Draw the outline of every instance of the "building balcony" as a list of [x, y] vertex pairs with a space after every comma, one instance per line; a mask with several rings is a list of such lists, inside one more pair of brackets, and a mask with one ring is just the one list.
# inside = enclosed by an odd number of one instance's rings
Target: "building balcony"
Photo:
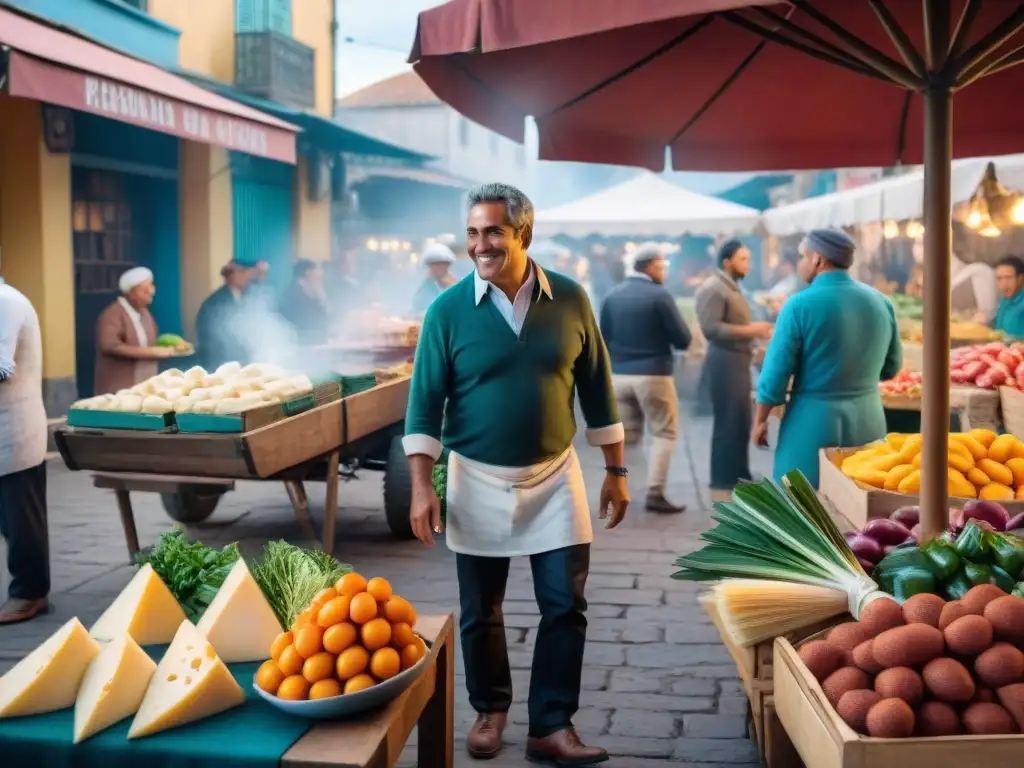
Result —
[[274, 31], [236, 32], [235, 87], [241, 92], [299, 109], [311, 109], [315, 107], [315, 50], [286, 35]]

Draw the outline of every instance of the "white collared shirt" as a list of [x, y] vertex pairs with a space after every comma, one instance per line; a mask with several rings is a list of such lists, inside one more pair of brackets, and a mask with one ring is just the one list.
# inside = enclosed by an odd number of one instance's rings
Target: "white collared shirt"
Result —
[[489, 296], [492, 303], [515, 333], [520, 336], [531, 305], [534, 288], [539, 281], [542, 294], [549, 299], [552, 297], [550, 286], [546, 276], [542, 271], [535, 270], [531, 261], [526, 280], [517, 292], [514, 301], [510, 301], [507, 295], [499, 288], [492, 283], [483, 279], [478, 271], [474, 270], [475, 301], [478, 306], [485, 295]]
[[137, 335], [138, 341], [138, 346], [143, 347], [149, 346], [149, 340], [143, 323], [141, 314], [122, 296], [118, 300], [127, 313], [133, 325]]

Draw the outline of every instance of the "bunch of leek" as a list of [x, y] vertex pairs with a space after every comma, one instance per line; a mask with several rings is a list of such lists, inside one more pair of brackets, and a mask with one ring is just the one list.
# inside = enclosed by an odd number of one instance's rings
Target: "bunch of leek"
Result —
[[672, 577], [692, 581], [720, 581], [710, 592], [724, 625], [739, 645], [747, 646], [850, 611], [856, 616], [868, 601], [881, 595], [876, 584], [870, 580], [805, 477], [797, 470], [784, 475], [782, 488], [768, 480], [743, 484], [734, 489], [732, 502], [715, 503], [713, 517], [719, 524], [701, 536], [708, 543], [702, 549], [679, 558], [675, 563], [681, 570]]

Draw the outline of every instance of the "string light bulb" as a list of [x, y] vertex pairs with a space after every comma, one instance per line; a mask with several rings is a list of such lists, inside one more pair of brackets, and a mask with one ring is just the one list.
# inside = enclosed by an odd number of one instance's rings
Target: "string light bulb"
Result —
[[912, 239], [920, 239], [924, 234], [925, 229], [922, 223], [915, 220], [910, 220], [906, 226], [906, 236]]
[[998, 237], [1002, 234], [1001, 230], [992, 223], [990, 221], [986, 226], [979, 230], [978, 234], [987, 238], [993, 238]]
[[1024, 224], [1024, 196], [1020, 196], [1014, 204], [1011, 210], [1011, 218], [1014, 224], [1020, 225]]
[[891, 220], [884, 222], [883, 229], [883, 237], [886, 239], [894, 239], [900, 236], [900, 230], [897, 222]]
[[977, 208], [972, 208], [965, 220], [965, 224], [969, 229], [978, 230], [982, 227], [983, 215]]

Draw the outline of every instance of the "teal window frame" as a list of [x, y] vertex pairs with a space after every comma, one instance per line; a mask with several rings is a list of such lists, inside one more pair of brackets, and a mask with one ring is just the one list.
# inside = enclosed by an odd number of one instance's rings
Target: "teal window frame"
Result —
[[255, 33], [272, 31], [292, 37], [293, 4], [292, 0], [235, 0], [235, 32], [240, 33]]

